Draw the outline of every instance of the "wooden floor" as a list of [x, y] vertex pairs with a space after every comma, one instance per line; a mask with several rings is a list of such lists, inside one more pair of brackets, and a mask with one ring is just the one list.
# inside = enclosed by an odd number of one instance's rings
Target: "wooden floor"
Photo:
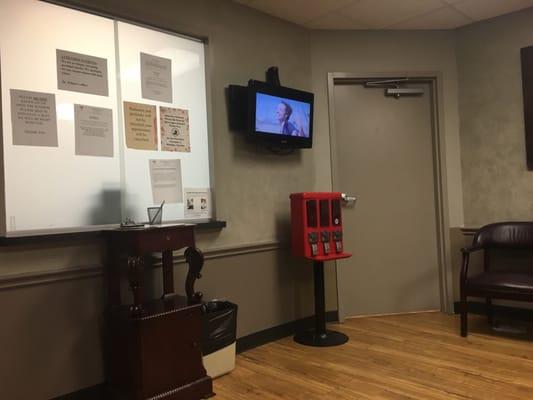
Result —
[[343, 346], [331, 348], [312, 348], [299, 345], [287, 338], [254, 349], [237, 356], [236, 369], [230, 374], [215, 380], [214, 387], [218, 400], [259, 399], [388, 399], [441, 399], [524, 400], [533, 399], [533, 337], [525, 335], [512, 337], [494, 333], [487, 327], [486, 319], [475, 316], [469, 317], [471, 331], [467, 340], [459, 336], [458, 317], [437, 313], [416, 314], [350, 319], [345, 324], [328, 326], [348, 334], [351, 340]]

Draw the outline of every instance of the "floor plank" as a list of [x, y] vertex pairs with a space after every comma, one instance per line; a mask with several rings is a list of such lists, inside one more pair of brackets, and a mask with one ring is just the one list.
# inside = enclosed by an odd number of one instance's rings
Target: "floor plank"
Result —
[[261, 399], [288, 399], [300, 400], [336, 399], [343, 400], [362, 399], [404, 400], [408, 399], [435, 400], [473, 399], [518, 400], [533, 399], [533, 338], [532, 334], [508, 335], [494, 332], [487, 326], [486, 319], [476, 316], [469, 317], [470, 333], [467, 339], [459, 337], [459, 317], [438, 313], [422, 313], [350, 319], [343, 324], [330, 325], [332, 329], [342, 331], [351, 338], [344, 346], [329, 348], [313, 348], [300, 345], [287, 338], [250, 350], [236, 357], [236, 370], [214, 381], [214, 387], [218, 400]]

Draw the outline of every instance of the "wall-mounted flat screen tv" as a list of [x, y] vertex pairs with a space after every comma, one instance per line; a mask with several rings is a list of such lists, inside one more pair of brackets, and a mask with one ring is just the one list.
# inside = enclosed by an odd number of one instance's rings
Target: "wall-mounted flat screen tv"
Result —
[[313, 109], [314, 95], [311, 93], [285, 87], [273, 86], [260, 82], [252, 81], [248, 87], [249, 131], [257, 139], [262, 139], [277, 144], [303, 148], [312, 148], [313, 124]]

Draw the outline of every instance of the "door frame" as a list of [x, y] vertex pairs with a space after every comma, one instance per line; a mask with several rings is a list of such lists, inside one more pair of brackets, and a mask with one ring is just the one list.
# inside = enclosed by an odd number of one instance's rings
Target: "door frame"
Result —
[[[443, 88], [442, 84], [443, 80], [442, 73], [433, 71], [420, 72], [414, 71], [396, 71], [392, 72], [338, 72], [328, 73], [328, 89], [329, 131], [332, 190], [337, 191], [343, 191], [339, 184], [339, 168], [337, 155], [334, 99], [336, 83], [351, 84], [357, 84], [367, 80], [408, 78], [420, 82], [428, 83], [431, 89], [429, 94], [431, 102], [432, 142], [434, 186], [436, 214], [438, 267], [441, 311], [450, 314], [454, 312], [453, 301], [453, 287], [451, 258], [450, 231], [447, 182], [446, 175], [446, 167]], [[337, 301], [340, 322], [346, 318], [345, 308], [342, 302], [337, 284]], [[335, 271], [337, 282], [339, 281], [337, 263], [335, 263]], [[357, 193], [351, 194], [357, 196]]]

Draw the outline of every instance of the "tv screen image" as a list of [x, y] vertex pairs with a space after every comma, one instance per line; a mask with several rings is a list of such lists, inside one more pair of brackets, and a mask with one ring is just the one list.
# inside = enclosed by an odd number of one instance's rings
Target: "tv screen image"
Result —
[[282, 97], [269, 95], [264, 93], [256, 92], [255, 131], [259, 132], [289, 136], [309, 138], [310, 134], [310, 125], [311, 103], [294, 100]]

